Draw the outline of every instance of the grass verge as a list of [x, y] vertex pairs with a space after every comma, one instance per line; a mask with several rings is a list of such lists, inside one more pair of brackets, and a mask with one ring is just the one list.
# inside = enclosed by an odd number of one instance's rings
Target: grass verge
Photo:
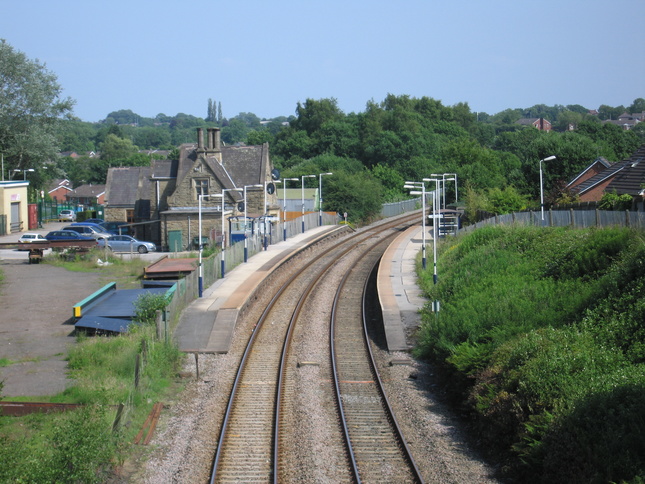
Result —
[[645, 477], [645, 326], [645, 246], [643, 233], [623, 228], [585, 229], [520, 227], [488, 227], [441, 243], [439, 259], [439, 282], [434, 285], [431, 271], [419, 271], [421, 282], [430, 300], [441, 300], [441, 313], [424, 312], [416, 354], [441, 365], [447, 377], [446, 384], [476, 419], [479, 439], [505, 459], [507, 474], [524, 482], [641, 482]]

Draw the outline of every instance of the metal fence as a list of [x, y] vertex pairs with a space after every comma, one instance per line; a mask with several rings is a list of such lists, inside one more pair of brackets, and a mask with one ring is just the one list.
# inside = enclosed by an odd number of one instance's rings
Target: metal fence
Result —
[[469, 226], [463, 227], [459, 232], [468, 232], [487, 225], [509, 225], [513, 224], [557, 227], [568, 226], [580, 228], [621, 226], [645, 229], [645, 211], [617, 211], [595, 210], [553, 210], [545, 211], [543, 221], [541, 212], [534, 211], [497, 215]]
[[[398, 202], [391, 203], [387, 203], [382, 205], [381, 214], [384, 217], [390, 217], [400, 215], [407, 212], [413, 211], [418, 209], [422, 207], [422, 203], [421, 196], [417, 198], [411, 199]], [[429, 194], [432, 192], [428, 192], [428, 196]]]

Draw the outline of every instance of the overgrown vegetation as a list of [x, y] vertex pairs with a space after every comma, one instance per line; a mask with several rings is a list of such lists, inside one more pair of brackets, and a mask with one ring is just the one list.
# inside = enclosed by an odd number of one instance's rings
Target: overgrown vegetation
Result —
[[446, 375], [446, 385], [477, 418], [478, 438], [505, 458], [509, 474], [526, 482], [640, 482], [645, 476], [645, 351], [645, 242], [643, 233], [621, 228], [587, 229], [516, 227], [487, 227], [442, 243], [439, 258], [439, 282], [434, 286], [431, 271], [421, 272], [422, 284], [432, 300], [441, 300], [441, 311], [436, 314], [425, 310], [417, 354], [441, 365]]
[[[105, 482], [114, 466], [120, 464], [132, 450], [132, 443], [154, 403], [169, 398], [181, 359], [181, 353], [173, 343], [157, 340], [154, 319], [156, 311], [165, 309], [167, 301], [163, 294], [153, 294], [139, 298], [135, 304], [135, 322], [128, 332], [118, 336], [89, 336], [82, 333], [77, 336], [77, 344], [71, 347], [68, 356], [69, 373], [75, 384], [62, 393], [48, 398], [51, 402], [84, 404], [80, 410], [49, 414], [34, 414], [24, 417], [0, 417], [0, 482]], [[93, 264], [85, 256], [79, 260], [62, 262], [68, 266]], [[138, 269], [126, 267], [131, 263], [122, 263], [122, 268], [115, 262], [113, 267], [122, 272]], [[124, 404], [124, 411], [117, 423], [117, 407]]]

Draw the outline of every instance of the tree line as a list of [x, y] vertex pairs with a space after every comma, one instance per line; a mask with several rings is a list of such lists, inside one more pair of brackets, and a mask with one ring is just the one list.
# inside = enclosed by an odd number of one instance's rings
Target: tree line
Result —
[[[325, 180], [325, 209], [349, 213], [353, 220], [368, 220], [379, 212], [381, 203], [396, 201], [409, 197], [403, 187], [405, 180], [419, 181], [435, 173], [457, 173], [462, 198], [472, 210], [476, 208], [496, 213], [527, 208], [539, 194], [538, 161], [554, 154], [558, 160], [544, 165], [544, 186], [550, 202], [568, 196], [560, 187], [600, 155], [613, 162], [624, 159], [645, 141], [645, 122], [628, 131], [604, 120], [614, 119], [624, 112], [645, 112], [645, 98], [635, 99], [630, 106], [600, 106], [595, 114], [581, 105], [555, 106], [539, 105], [492, 114], [471, 111], [467, 101], [448, 106], [433, 98], [389, 94], [380, 102], [369, 100], [363, 112], [343, 113], [334, 98], [312, 99], [297, 103], [294, 115], [264, 120], [252, 113], [241, 113], [229, 118], [223, 116], [221, 103], [208, 99], [204, 118], [183, 113], [170, 116], [161, 113], [150, 119], [128, 110], [111, 111], [102, 122], [88, 123], [72, 116], [72, 99], [60, 99], [61, 90], [54, 75], [2, 41], [0, 45], [0, 68], [4, 85], [0, 93], [0, 105], [6, 106], [0, 113], [0, 147], [8, 173], [29, 168], [36, 169], [29, 175], [32, 187], [40, 191], [51, 179], [66, 177], [76, 186], [86, 183], [104, 183], [108, 167], [144, 165], [159, 157], [176, 157], [179, 144], [196, 142], [196, 127], [220, 127], [222, 143], [251, 145], [269, 142], [272, 161], [285, 177], [331, 172], [335, 175]], [[546, 117], [555, 129], [549, 133], [516, 123], [523, 117]], [[73, 159], [59, 154], [73, 151], [82, 156]], [[312, 178], [306, 181], [313, 187], [318, 182]], [[19, 67], [23, 71], [20, 76], [13, 75]]]

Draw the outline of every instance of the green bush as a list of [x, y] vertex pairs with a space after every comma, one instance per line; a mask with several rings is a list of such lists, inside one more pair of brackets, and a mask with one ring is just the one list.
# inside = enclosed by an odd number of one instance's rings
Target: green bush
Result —
[[642, 232], [619, 228], [587, 229], [523, 227], [488, 227], [441, 243], [439, 255], [438, 282], [435, 286], [430, 270], [420, 272], [420, 281], [430, 300], [440, 300], [442, 311], [436, 314], [424, 309], [416, 354], [434, 361], [450, 375], [446, 389], [451, 395], [458, 394], [477, 416], [478, 438], [506, 460], [510, 475], [522, 482], [641, 482], [645, 475], [645, 442], [643, 400], [645, 393], [645, 250]]

